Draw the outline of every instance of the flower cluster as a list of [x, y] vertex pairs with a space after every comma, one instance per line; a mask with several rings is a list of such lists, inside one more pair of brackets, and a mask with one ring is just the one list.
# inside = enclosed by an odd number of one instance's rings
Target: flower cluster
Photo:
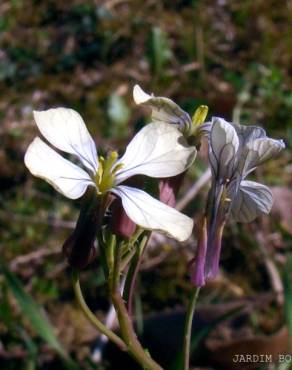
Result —
[[[200, 287], [218, 274], [223, 230], [229, 216], [238, 222], [252, 222], [258, 215], [270, 213], [273, 201], [272, 194], [267, 186], [248, 180], [247, 176], [257, 167], [278, 154], [285, 146], [282, 140], [275, 140], [268, 137], [262, 128], [254, 126], [243, 126], [214, 116], [210, 122], [205, 122], [208, 111], [206, 106], [199, 106], [192, 117], [169, 98], [148, 95], [137, 84], [133, 91], [134, 103], [151, 108], [151, 122], [141, 129], [131, 140], [122, 156], [115, 151], [110, 151], [104, 156], [98, 155], [95, 144], [79, 114], [72, 109], [58, 108], [34, 112], [35, 121], [43, 139], [36, 137], [25, 152], [25, 164], [32, 174], [46, 181], [67, 198], [82, 199], [79, 217], [73, 232], [64, 243], [63, 248], [73, 272], [73, 288], [81, 309], [94, 326], [122, 349], [128, 351], [144, 369], [163, 370], [144, 349], [138, 340], [131, 318], [133, 295], [137, 274], [143, 253], [151, 234], [149, 230], [161, 232], [181, 242], [189, 238], [193, 229], [193, 220], [175, 209], [176, 197], [187, 170], [194, 162], [202, 137], [207, 138], [212, 179], [205, 211], [199, 228], [196, 257], [190, 262], [191, 280], [195, 286], [187, 310], [183, 350], [184, 369], [189, 368], [189, 359], [192, 318]], [[100, 260], [111, 301], [117, 314], [121, 336], [113, 332], [95, 317], [85, 303], [79, 283], [79, 270], [88, 265], [96, 256], [96, 244], [99, 248]], [[145, 176], [158, 179], [157, 191], [159, 200], [145, 191]], [[58, 151], [67, 153], [69, 160], [60, 155]]]
[[[87, 224], [92, 224], [91, 245], [95, 235], [94, 229], [101, 223], [93, 215], [97, 213], [101, 202], [96, 202], [92, 199], [108, 199], [109, 194], [121, 199], [116, 205], [116, 220], [113, 224], [121, 223], [115, 227], [127, 229], [130, 235], [134, 232], [136, 225], [143, 229], [160, 231], [180, 241], [188, 239], [192, 231], [193, 222], [190, 218], [175, 210], [175, 196], [185, 172], [194, 161], [197, 151], [194, 138], [208, 137], [209, 159], [212, 175], [212, 182], [206, 209], [206, 215], [198, 242], [197, 254], [192, 271], [192, 281], [199, 286], [204, 285], [206, 280], [215, 277], [218, 272], [223, 228], [229, 216], [239, 222], [250, 222], [263, 213], [268, 215], [272, 206], [272, 193], [267, 186], [245, 179], [255, 168], [276, 155], [285, 147], [283, 141], [269, 138], [261, 127], [245, 126], [228, 122], [221, 118], [213, 117], [211, 121], [204, 123], [208, 110], [205, 106], [199, 107], [192, 118], [174, 102], [168, 98], [149, 95], [136, 85], [133, 91], [134, 102], [139, 105], [144, 105], [151, 108], [151, 121], [135, 135], [120, 158], [114, 150], [104, 158], [98, 155], [95, 145], [80, 115], [72, 109], [58, 108], [34, 113], [35, 121], [43, 137], [55, 148], [72, 155], [79, 161], [79, 166], [66, 159], [39, 137], [35, 138], [27, 150], [25, 157], [25, 164], [33, 175], [44, 179], [65, 196], [72, 199], [81, 198], [91, 187], [91, 203], [96, 203], [96, 208], [91, 208], [91, 212], [83, 211], [74, 234], [83, 235], [80, 231]], [[159, 179], [160, 201], [154, 198], [142, 189], [128, 185], [126, 180], [137, 175], [143, 175]]]

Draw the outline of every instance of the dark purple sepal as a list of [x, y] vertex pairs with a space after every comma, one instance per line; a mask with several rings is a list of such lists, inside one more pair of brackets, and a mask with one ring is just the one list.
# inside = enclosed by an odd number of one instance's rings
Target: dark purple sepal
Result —
[[63, 245], [63, 253], [67, 258], [69, 265], [75, 268], [83, 269], [84, 268], [95, 259], [96, 255], [95, 239], [101, 222], [100, 217], [102, 217], [100, 210], [101, 203], [101, 199], [97, 196], [96, 189], [89, 186], [83, 198], [79, 217], [75, 228], [72, 234], [68, 238]]

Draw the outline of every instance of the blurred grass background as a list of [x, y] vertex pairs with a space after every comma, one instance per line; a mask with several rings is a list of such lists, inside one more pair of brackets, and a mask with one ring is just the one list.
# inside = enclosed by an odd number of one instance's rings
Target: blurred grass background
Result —
[[[269, 136], [284, 139], [288, 148], [278, 158], [259, 169], [254, 176], [273, 188], [276, 202], [271, 216], [262, 218], [249, 225], [230, 224], [225, 233], [223, 242], [222, 273], [219, 279], [203, 290], [201, 304], [222, 303], [250, 297], [270, 296], [271, 301], [255, 309], [239, 332], [259, 335], [276, 333], [288, 323], [291, 332], [291, 262], [288, 257], [292, 250], [292, 123], [291, 62], [292, 40], [292, 1], [248, 0], [244, 1], [220, 0], [171, 0], [117, 0], [95, 1], [73, 0], [69, 3], [52, 0], [2, 0], [0, 6], [0, 240], [2, 271], [0, 279], [0, 366], [4, 369], [48, 369], [74, 366], [58, 362], [58, 353], [65, 358], [63, 348], [57, 352], [52, 349], [62, 343], [64, 350], [71, 354], [80, 369], [118, 369], [105, 362], [95, 365], [90, 352], [98, 335], [83, 318], [74, 303], [68, 267], [61, 253], [61, 245], [70, 232], [78, 215], [79, 204], [64, 198], [43, 181], [33, 178], [24, 167], [23, 157], [28, 144], [37, 133], [32, 117], [32, 109], [40, 110], [55, 106], [67, 106], [79, 111], [99, 147], [123, 149], [133, 133], [147, 122], [147, 112], [134, 106], [131, 89], [137, 82], [147, 91], [173, 99], [192, 115], [199, 103], [210, 106], [210, 115], [217, 115], [246, 124], [259, 124], [265, 128]], [[194, 240], [186, 245], [173, 247], [165, 243], [148, 252], [137, 293], [137, 313], [141, 317], [140, 302], [142, 298], [144, 316], [184, 308], [191, 288], [187, 273], [187, 262], [194, 252]], [[97, 261], [83, 273], [83, 283], [89, 305], [103, 318], [108, 308], [102, 274]], [[206, 166], [205, 154], [201, 153], [179, 197], [201, 176]], [[209, 186], [205, 186], [193, 202], [187, 206], [186, 212], [197, 220], [205, 201]], [[34, 315], [41, 316], [41, 328], [34, 324]], [[237, 335], [221, 334], [223, 343]], [[43, 324], [50, 333], [49, 338], [43, 335]], [[217, 369], [217, 365], [207, 361], [207, 366]]]

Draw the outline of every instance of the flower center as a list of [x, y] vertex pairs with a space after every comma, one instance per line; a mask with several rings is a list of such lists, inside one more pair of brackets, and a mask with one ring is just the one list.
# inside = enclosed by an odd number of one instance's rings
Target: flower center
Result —
[[99, 160], [99, 165], [97, 173], [95, 175], [94, 180], [98, 188], [98, 193], [99, 195], [103, 194], [108, 191], [114, 186], [115, 182], [115, 176], [117, 171], [123, 167], [123, 163], [116, 164], [116, 162], [118, 158], [118, 153], [115, 151], [111, 151], [113, 152], [110, 152], [106, 159], [100, 155]]

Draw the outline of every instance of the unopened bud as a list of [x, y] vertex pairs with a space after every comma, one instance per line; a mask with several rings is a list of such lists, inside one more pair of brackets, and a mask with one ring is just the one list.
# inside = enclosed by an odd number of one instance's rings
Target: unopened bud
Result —
[[159, 200], [164, 203], [172, 207], [174, 207], [176, 203], [176, 197], [180, 187], [184, 178], [184, 173], [178, 175], [173, 177], [165, 178], [161, 179], [159, 183]]
[[123, 208], [121, 200], [117, 197], [112, 204], [111, 208], [112, 214], [112, 215], [110, 223], [110, 228], [113, 234], [114, 234], [123, 238], [129, 239], [134, 233], [136, 229], [136, 224], [128, 217]]

